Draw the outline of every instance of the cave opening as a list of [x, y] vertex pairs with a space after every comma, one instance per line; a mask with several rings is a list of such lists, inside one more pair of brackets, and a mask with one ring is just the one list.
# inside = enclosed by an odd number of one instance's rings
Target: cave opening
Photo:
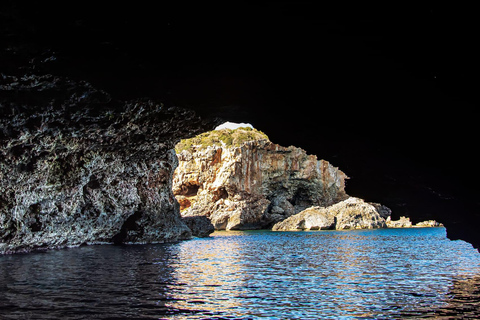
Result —
[[221, 199], [226, 199], [229, 197], [229, 193], [227, 191], [225, 187], [221, 187], [214, 191], [214, 196], [212, 200], [213, 201], [217, 201]]
[[181, 185], [179, 191], [178, 189], [175, 193], [175, 195], [179, 195], [187, 197], [191, 197], [196, 196], [199, 190], [200, 186], [201, 185], [190, 182], [187, 182], [187, 183]]
[[186, 209], [190, 207], [195, 203], [201, 185], [193, 181], [189, 181], [178, 186], [172, 188], [173, 190], [173, 194], [179, 204], [180, 208], [180, 212], [182, 212]]
[[143, 215], [142, 211], [135, 211], [126, 219], [121, 227], [120, 231], [117, 234], [112, 237], [111, 242], [112, 242], [117, 245], [123, 244], [127, 241], [134, 241], [134, 239], [128, 239], [129, 237], [129, 231], [138, 231], [139, 229], [136, 223], [142, 216]]
[[[22, 144], [35, 144], [52, 133], [61, 132], [58, 142], [69, 142], [70, 133], [76, 142], [63, 148], [44, 148], [49, 152], [20, 165], [23, 177], [32, 176], [55, 157], [67, 164], [52, 171], [63, 180], [49, 181], [37, 195], [34, 182], [22, 197], [17, 184], [0, 195], [0, 210], [10, 217], [12, 203], [26, 210], [0, 223], [0, 237], [7, 242], [18, 230], [19, 237], [30, 231], [29, 239], [54, 239], [45, 228], [69, 231], [68, 215], [79, 194], [88, 195], [88, 200], [114, 201], [130, 197], [133, 209], [123, 209], [125, 201], [114, 207], [129, 213], [118, 218], [107, 240], [117, 243], [127, 242], [144, 220], [153, 223], [149, 218], [178, 222], [167, 214], [178, 210], [167, 179], [160, 181], [161, 190], [137, 197], [136, 186], [129, 185], [145, 167], [113, 168], [120, 173], [110, 185], [118, 193], [102, 193], [110, 177], [94, 175], [100, 179], [90, 181], [77, 179], [92, 163], [81, 164], [81, 156], [68, 161], [63, 157], [79, 145], [101, 153], [105, 150], [133, 162], [155, 157], [176, 137], [191, 135], [200, 121], [181, 114], [155, 128], [158, 119], [131, 113], [116, 122], [105, 116], [105, 125], [94, 121], [103, 111], [104, 93], [96, 97], [86, 91], [103, 90], [112, 98], [111, 106], [123, 110], [126, 99], [155, 98], [169, 106], [188, 106], [204, 119], [220, 115], [233, 121], [248, 121], [268, 133], [273, 142], [283, 146], [294, 145], [331, 162], [351, 177], [346, 193], [390, 207], [396, 218], [405, 214], [415, 222], [433, 218], [445, 224], [450, 239], [464, 239], [479, 247], [478, 167], [475, 156], [476, 122], [468, 95], [476, 92], [469, 80], [469, 42], [471, 18], [452, 23], [441, 7], [401, 10], [399, 19], [388, 12], [358, 12], [344, 8], [340, 19], [316, 12], [314, 4], [277, 3], [230, 7], [220, 17], [208, 6], [210, 13], [181, 5], [178, 10], [150, 10], [134, 6], [102, 6], [93, 11], [89, 5], [76, 5], [60, 14], [45, 5], [20, 4], [4, 14], [5, 50], [1, 50], [3, 115], [8, 119], [0, 124], [0, 138], [6, 145], [10, 137], [23, 135]], [[59, 281], [80, 274], [78, 289], [87, 290], [85, 283], [97, 283], [93, 290], [113, 302], [109, 311], [105, 303], [98, 306], [113, 317], [139, 312], [138, 316], [206, 309], [211, 305], [191, 297], [191, 289], [206, 279], [220, 284], [223, 271], [232, 285], [232, 273], [242, 281], [222, 296], [219, 285], [205, 290], [230, 299], [237, 312], [246, 297], [259, 297], [272, 311], [272, 301], [284, 301], [282, 311], [286, 312], [307, 301], [315, 301], [317, 308], [304, 308], [319, 313], [321, 300], [339, 296], [330, 292], [348, 281], [345, 292], [356, 293], [334, 301], [334, 317], [356, 305], [336, 303], [388, 299], [390, 304], [373, 304], [382, 314], [398, 309], [390, 303], [397, 297], [411, 307], [421, 297], [440, 303], [447, 288], [430, 286], [431, 281], [445, 279], [436, 259], [456, 244], [440, 240], [438, 248], [421, 238], [401, 252], [403, 239], [397, 237], [383, 253], [373, 244], [373, 257], [362, 256], [365, 240], [345, 242], [338, 246], [312, 246], [310, 254], [324, 251], [346, 263], [330, 265], [331, 259], [306, 259], [285, 249], [293, 242], [291, 234], [284, 234], [285, 241], [255, 241], [253, 262], [237, 264], [249, 253], [245, 244], [207, 247], [215, 241], [190, 241], [179, 244], [183, 250], [171, 250], [176, 256], [192, 258], [165, 266], [161, 246], [121, 249], [111, 246], [118, 255], [106, 256], [110, 249], [68, 250], [50, 255], [32, 255], [34, 264], [25, 263], [31, 256], [19, 257], [18, 269], [7, 263], [3, 275], [33, 284], [39, 274], [45, 276], [35, 295], [23, 294], [20, 284], [5, 285], [16, 289], [0, 313], [11, 313], [13, 305], [42, 306], [52, 291], [68, 288], [55, 311], [73, 314], [65, 300], [72, 286], [58, 286]], [[284, 202], [279, 196], [276, 207], [259, 199], [235, 203], [231, 199], [242, 197], [235, 189], [215, 186], [213, 196], [223, 213], [233, 212], [242, 204], [260, 211], [266, 208], [283, 218], [293, 206], [304, 202], [302, 192], [292, 192]], [[361, 276], [371, 274], [375, 268], [384, 269], [388, 285], [402, 276], [405, 292], [394, 291], [402, 285], [383, 288], [377, 278], [351, 290], [360, 273], [343, 276], [360, 265], [367, 267]], [[194, 207], [196, 199], [209, 191], [203, 183], [191, 182], [177, 189], [181, 211]], [[167, 293], [189, 292], [182, 298], [167, 295], [168, 305], [154, 311], [159, 285], [150, 275], [166, 284]], [[430, 248], [432, 260], [420, 260], [419, 270], [412, 267], [414, 246]], [[18, 161], [38, 151], [10, 143], [13, 149], [3, 149]], [[58, 210], [52, 205], [45, 215], [33, 204], [37, 197], [58, 199]], [[69, 267], [77, 260], [92, 261], [84, 270], [100, 273], [89, 278]], [[138, 203], [158, 200], [167, 206], [140, 213]], [[94, 237], [103, 225], [93, 229], [91, 234], [72, 228], [68, 237]], [[100, 211], [91, 210], [86, 203], [86, 226], [99, 219]], [[259, 296], [260, 288], [281, 288], [283, 296]], [[258, 285], [267, 275], [264, 271], [280, 271], [275, 282]], [[57, 260], [54, 266], [39, 261], [66, 253], [71, 259]], [[308, 285], [313, 277], [339, 281], [312, 287]], [[394, 265], [382, 254], [389, 252], [407, 259]], [[20, 123], [23, 106], [31, 111], [33, 122]], [[53, 115], [57, 110], [62, 121], [40, 120], [39, 114]], [[456, 267], [463, 251], [457, 250], [447, 264]], [[144, 305], [132, 305], [132, 296], [150, 297]], [[462, 304], [447, 315], [466, 309], [463, 290], [459, 292]], [[0, 181], [15, 181], [9, 172], [7, 164]], [[63, 183], [81, 188], [65, 196]], [[128, 279], [128, 290], [110, 290]], [[60, 213], [52, 225], [47, 222], [49, 212]], [[311, 292], [323, 293], [313, 299], [297, 299]], [[95, 302], [81, 307], [94, 315]], [[193, 244], [201, 250], [193, 254], [184, 254]], [[185, 281], [170, 285], [167, 281], [173, 277]], [[418, 271], [431, 266], [430, 277]], [[249, 174], [248, 185], [260, 179]], [[77, 81], [93, 84], [84, 90]], [[148, 139], [158, 147], [142, 145]], [[423, 282], [410, 281], [420, 274]], [[225, 261], [213, 260], [226, 253]], [[17, 85], [7, 77], [19, 77]], [[85, 301], [93, 300], [89, 289]], [[25, 220], [30, 213], [29, 224], [19, 224]], [[93, 260], [91, 252], [102, 252]], [[214, 309], [223, 303], [216, 298]], [[58, 85], [43, 75], [53, 76]], [[224, 172], [212, 170], [220, 178]], [[158, 229], [172, 227], [161, 223]], [[106, 214], [114, 210], [105, 205]], [[288, 286], [276, 286], [279, 280]], [[234, 141], [221, 137], [226, 144]], [[25, 317], [31, 317], [31, 307]]]
[[[362, 161], [363, 166], [368, 168], [362, 171], [358, 171], [358, 164], [351, 166], [351, 151], [343, 157], [341, 153], [332, 155], [330, 143], [323, 143], [327, 151], [325, 155], [321, 154], [322, 159], [334, 161], [333, 165], [338, 165], [342, 170], [345, 166], [346, 173], [351, 178], [346, 184], [346, 192], [352, 196], [362, 198], [366, 201], [379, 202], [387, 207], [391, 208], [391, 218], [396, 220], [403, 216], [409, 217], [413, 225], [425, 221], [436, 220], [448, 228], [448, 222], [442, 214], [436, 215], [434, 210], [427, 210], [423, 204], [416, 211], [414, 201], [407, 206], [405, 203], [409, 193], [405, 191], [405, 187], [410, 187], [401, 180], [385, 174], [385, 166], [378, 165], [379, 170], [378, 174], [372, 171], [367, 162]], [[174, 194], [180, 204], [182, 212], [192, 206], [195, 201], [200, 189], [206, 188], [202, 182], [191, 180], [185, 182], [179, 186], [174, 186]], [[311, 206], [309, 191], [299, 186], [287, 200], [295, 210], [295, 214]], [[232, 199], [236, 196], [235, 193], [226, 192], [227, 188], [216, 186], [210, 200], [214, 202], [221, 200]], [[233, 130], [240, 128], [255, 129], [252, 124], [246, 122], [238, 123], [228, 121], [216, 127], [214, 131], [226, 129]], [[271, 203], [266, 206], [265, 211], [285, 217], [290, 215], [288, 206], [276, 206]], [[216, 138], [218, 143], [225, 145], [225, 141], [232, 145], [232, 141], [220, 135], [214, 139], [205, 137], [196, 142], [205, 145], [213, 143]], [[298, 141], [298, 145], [306, 150], [310, 150], [310, 142]], [[279, 138], [281, 144], [285, 139], [277, 136], [279, 130], [272, 130], [275, 139]], [[387, 178], [388, 184], [384, 185], [379, 174]], [[204, 174], [210, 169], [204, 165], [201, 170]], [[217, 165], [220, 159], [212, 160], [212, 166]], [[266, 132], [270, 133], [271, 126], [266, 125]], [[311, 148], [315, 155], [318, 148]], [[264, 226], [273, 226], [272, 221]], [[214, 176], [221, 172], [216, 169]], [[351, 188], [347, 186], [353, 181]], [[269, 202], [273, 197], [268, 196]], [[244, 121], [249, 117], [243, 117]], [[472, 240], [465, 237], [467, 241]], [[261, 120], [260, 125], [264, 124]]]

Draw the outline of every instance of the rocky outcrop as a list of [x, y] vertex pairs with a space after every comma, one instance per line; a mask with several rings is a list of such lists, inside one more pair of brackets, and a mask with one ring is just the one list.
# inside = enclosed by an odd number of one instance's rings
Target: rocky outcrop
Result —
[[207, 237], [212, 233], [215, 231], [214, 227], [210, 220], [207, 217], [203, 216], [191, 216], [187, 217], [183, 217], [182, 219], [183, 221], [191, 231], [193, 236], [196, 237], [201, 237], [199, 238]]
[[361, 229], [386, 228], [385, 219], [381, 216], [386, 213], [388, 208], [374, 204], [368, 203], [359, 198], [352, 197], [333, 205], [325, 207], [315, 207], [309, 208], [278, 223], [273, 226], [272, 230], [277, 231], [319, 230], [324, 229], [334, 229], [338, 230], [355, 229]]
[[329, 211], [322, 207], [314, 206], [303, 211], [275, 224], [272, 228], [273, 231], [314, 230], [326, 230], [335, 229], [335, 217]]
[[275, 224], [272, 228], [273, 231], [327, 230], [369, 229], [382, 228], [400, 228], [423, 227], [438, 227], [443, 225], [433, 220], [425, 221], [413, 225], [409, 218], [402, 217], [398, 220], [393, 221], [390, 216], [391, 210], [386, 206], [375, 203], [368, 203], [361, 199], [353, 197], [352, 197], [333, 205], [326, 207], [315, 206], [307, 209], [282, 221]]
[[[345, 174], [325, 160], [317, 160], [316, 156], [306, 154], [304, 150], [291, 146], [287, 148], [271, 143], [263, 133], [251, 128], [240, 128], [233, 130], [223, 129], [205, 133], [192, 139], [183, 140], [176, 147], [179, 164], [173, 176], [173, 192], [180, 205], [182, 216], [207, 216], [216, 230], [238, 230], [268, 228], [275, 230], [319, 230], [330, 229], [343, 230], [352, 229], [397, 228], [414, 227], [408, 218], [402, 217], [397, 221], [391, 221], [392, 211], [387, 207], [378, 203], [371, 203], [355, 197], [349, 197], [345, 191]], [[414, 226], [440, 226], [434, 221], [427, 221]]]
[[325, 160], [319, 160], [313, 155], [307, 155], [304, 150], [292, 146], [284, 148], [265, 139], [244, 142], [238, 146], [228, 146], [220, 142], [207, 145], [194, 145], [178, 154], [179, 164], [173, 179], [173, 190], [182, 207], [182, 216], [204, 215], [210, 218], [216, 229], [255, 229], [269, 227], [278, 222], [311, 206], [327, 206], [347, 198], [345, 191], [345, 180], [348, 176]]
[[410, 218], [402, 216], [401, 216], [399, 220], [392, 220], [389, 216], [386, 221], [388, 227], [391, 228], [401, 228], [422, 227], [443, 227], [443, 224], [438, 222], [434, 220], [429, 220], [416, 223], [418, 224], [413, 224], [410, 219]]
[[362, 229], [385, 228], [386, 224], [384, 219], [379, 211], [377, 206], [365, 202], [361, 199], [352, 197], [326, 209], [335, 217], [336, 222], [335, 225], [335, 229], [339, 230], [354, 229]]
[[389, 217], [387, 218], [386, 223], [389, 228], [409, 228], [413, 226], [413, 225], [409, 218], [403, 216], [398, 220], [391, 220], [391, 218]]
[[177, 161], [173, 148], [180, 139], [191, 136], [212, 128], [214, 124], [201, 121], [193, 112], [177, 108], [168, 108], [151, 100], [113, 101], [107, 93], [97, 90], [87, 83], [51, 76], [25, 76], [20, 78], [2, 75], [0, 84], [0, 253], [24, 251], [39, 248], [53, 248], [78, 245], [86, 243], [133, 243], [156, 242], [189, 238], [192, 233], [181, 219], [178, 206], [171, 189], [172, 177]]
[[443, 224], [438, 222], [434, 220], [426, 220], [428, 221], [423, 221], [416, 224], [415, 223], [415, 227], [443, 227]]

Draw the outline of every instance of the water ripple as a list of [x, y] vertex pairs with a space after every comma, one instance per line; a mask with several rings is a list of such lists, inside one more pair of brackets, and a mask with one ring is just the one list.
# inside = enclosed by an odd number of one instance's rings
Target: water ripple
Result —
[[464, 241], [449, 241], [443, 228], [395, 229], [346, 231], [286, 232], [253, 231], [249, 232], [216, 232], [213, 237], [165, 245], [100, 246], [0, 257], [0, 318], [5, 319], [255, 319], [387, 319], [410, 318], [460, 319], [480, 317], [480, 254]]

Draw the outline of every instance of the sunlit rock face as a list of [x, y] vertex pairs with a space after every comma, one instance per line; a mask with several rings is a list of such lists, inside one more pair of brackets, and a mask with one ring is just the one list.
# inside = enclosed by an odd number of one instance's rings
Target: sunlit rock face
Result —
[[0, 253], [24, 251], [39, 248], [53, 248], [93, 243], [156, 242], [189, 238], [192, 234], [180, 218], [178, 205], [171, 190], [172, 177], [177, 161], [173, 148], [179, 140], [213, 128], [215, 123], [202, 122], [193, 112], [177, 108], [168, 108], [151, 100], [115, 101], [106, 93], [93, 88], [90, 84], [52, 76], [25, 76], [20, 78], [2, 75], [0, 79], [0, 202]]
[[412, 227], [413, 225], [409, 218], [403, 216], [396, 220], [391, 220], [391, 218], [388, 218], [386, 222], [388, 227], [391, 228], [397, 228]]
[[347, 230], [348, 229], [366, 229], [383, 228], [387, 227], [383, 215], [389, 211], [387, 207], [376, 204], [368, 203], [361, 199], [353, 197], [352, 197], [333, 205], [326, 207], [311, 207], [274, 225], [272, 229], [276, 231], [318, 230], [325, 229]]
[[179, 165], [173, 178], [173, 189], [182, 207], [182, 216], [207, 215], [217, 230], [254, 229], [267, 227], [309, 207], [330, 205], [346, 198], [345, 187], [346, 175], [327, 161], [318, 159], [313, 155], [307, 155], [304, 150], [292, 146], [284, 147], [275, 144], [266, 139], [246, 141], [238, 146], [227, 146], [220, 143], [211, 145], [195, 145], [178, 153]]
[[441, 223], [434, 220], [428, 220], [420, 222], [416, 223], [418, 224], [413, 224], [410, 219], [410, 218], [402, 216], [397, 220], [391, 220], [391, 217], [388, 217], [386, 221], [387, 227], [392, 228], [400, 228], [421, 227], [442, 227], [445, 226]]
[[316, 206], [308, 208], [297, 214], [275, 224], [271, 229], [275, 231], [292, 231], [329, 229], [336, 230], [363, 229], [390, 228], [432, 227], [440, 227], [444, 225], [440, 223], [432, 220], [420, 222], [415, 225], [412, 224], [409, 218], [402, 217], [398, 220], [391, 220], [391, 210], [386, 206], [376, 203], [365, 202], [362, 198], [351, 197], [333, 205], [324, 207]]

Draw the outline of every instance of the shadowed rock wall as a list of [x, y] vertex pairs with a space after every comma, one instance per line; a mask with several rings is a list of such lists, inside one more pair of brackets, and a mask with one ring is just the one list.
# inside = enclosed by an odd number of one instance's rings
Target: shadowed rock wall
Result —
[[192, 234], [181, 220], [178, 205], [171, 190], [173, 172], [178, 164], [173, 147], [180, 139], [210, 129], [213, 123], [202, 122], [193, 112], [178, 108], [166, 108], [161, 104], [149, 100], [113, 101], [107, 93], [96, 89], [84, 82], [76, 82], [60, 77], [31, 75], [25, 77], [3, 76], [0, 80], [1, 100], [0, 111], [0, 253], [24, 251], [39, 248], [54, 248], [92, 243], [156, 242], [189, 238]]

